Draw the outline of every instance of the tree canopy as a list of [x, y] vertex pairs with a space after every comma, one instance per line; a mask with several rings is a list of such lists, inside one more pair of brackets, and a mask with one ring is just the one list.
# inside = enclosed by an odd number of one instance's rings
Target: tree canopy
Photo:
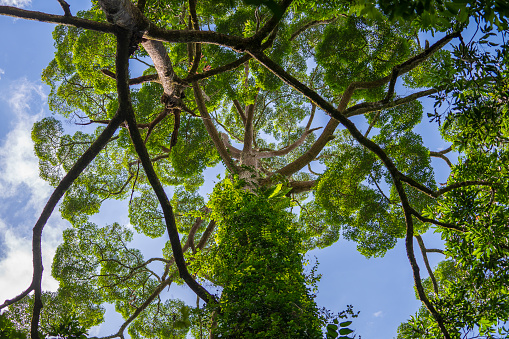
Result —
[[[306, 251], [330, 246], [342, 238], [356, 242], [358, 251], [368, 258], [385, 255], [403, 238], [421, 309], [398, 329], [398, 338], [506, 338], [509, 334], [504, 326], [509, 316], [509, 228], [508, 173], [509, 143], [507, 20], [509, 6], [502, 1], [416, 1], [192, 0], [93, 0], [89, 10], [73, 14], [65, 0], [60, 0], [63, 16], [0, 6], [2, 15], [54, 23], [55, 57], [42, 72], [42, 79], [51, 89], [47, 102], [55, 115], [37, 122], [31, 130], [41, 176], [55, 188], [33, 229], [33, 279], [23, 292], [0, 305], [2, 330], [14, 336], [84, 338], [90, 328], [104, 321], [104, 303], [113, 304], [126, 322], [107, 338], [124, 338], [126, 330], [132, 338], [254, 338], [351, 338], [356, 314], [351, 307], [337, 314], [319, 308], [314, 300], [318, 273], [303, 270]], [[60, 285], [56, 292], [42, 291], [41, 236], [46, 223], [56, 206], [69, 223], [50, 269]], [[108, 199], [128, 201], [129, 224], [97, 225], [90, 219]], [[435, 123], [450, 147], [442, 150], [427, 149], [416, 127], [424, 118]], [[153, 238], [169, 238], [159, 257], [145, 258], [142, 250], [130, 244], [135, 232]], [[199, 298], [196, 307], [160, 294], [172, 284], [186, 284]], [[225, 167], [210, 196], [200, 196], [199, 189], [209, 181], [203, 171], [216, 166]], [[451, 173], [445, 183], [437, 183], [431, 157], [441, 158]], [[428, 249], [421, 236], [429, 230], [442, 234], [444, 249]], [[445, 258], [433, 271], [426, 258], [431, 251]], [[71, 134], [62, 125], [64, 119], [85, 127]], [[313, 127], [318, 114], [329, 117], [324, 127]], [[422, 255], [427, 275], [423, 277], [415, 255]], [[432, 100], [434, 108], [423, 107], [424, 97]], [[436, 37], [434, 44], [425, 39], [425, 34]], [[454, 163], [447, 154], [459, 154]]]

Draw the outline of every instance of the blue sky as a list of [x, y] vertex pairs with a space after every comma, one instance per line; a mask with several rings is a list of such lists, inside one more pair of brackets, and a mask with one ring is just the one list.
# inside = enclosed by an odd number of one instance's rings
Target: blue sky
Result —
[[[0, 238], [0, 301], [13, 297], [27, 287], [31, 280], [31, 230], [51, 191], [50, 187], [38, 177], [37, 160], [34, 155], [30, 135], [31, 126], [36, 121], [50, 114], [45, 100], [50, 89], [40, 82], [41, 71], [53, 57], [53, 43], [51, 35], [54, 25], [0, 16], [0, 113]], [[315, 255], [320, 263], [318, 270], [323, 276], [319, 284], [318, 305], [336, 312], [345, 309], [348, 303], [361, 313], [351, 326], [365, 339], [395, 337], [397, 326], [416, 312], [421, 303], [415, 299], [412, 274], [402, 241], [383, 258], [366, 259], [357, 252], [354, 243], [342, 240], [328, 248], [310, 252], [308, 256], [313, 263]], [[45, 228], [43, 240], [44, 272], [43, 289], [56, 290], [57, 284], [50, 274], [52, 256], [61, 238], [61, 231], [68, 227], [56, 211]], [[108, 203], [93, 220], [101, 226], [114, 221], [128, 223], [126, 203]], [[11, 5], [50, 13], [63, 14], [57, 0], [0, 0], [0, 5]], [[424, 123], [419, 128], [426, 145], [432, 150], [440, 150], [448, 147], [437, 133], [435, 125]], [[121, 321], [109, 306], [105, 324], [92, 330], [91, 335], [108, 335], [116, 332]], [[165, 239], [153, 240], [138, 236], [134, 242], [143, 247], [147, 255], [160, 255], [157, 249], [163, 247]], [[172, 286], [167, 296], [179, 297], [194, 306], [196, 298], [187, 288]], [[432, 162], [439, 169], [436, 182], [445, 182], [447, 174], [442, 160], [437, 159]], [[429, 233], [423, 236], [427, 247], [439, 247], [440, 241], [437, 235]], [[87, 1], [68, 0], [72, 13], [89, 5]], [[444, 257], [439, 254], [432, 253], [428, 256], [433, 267]], [[416, 248], [422, 276], [427, 276], [419, 252]], [[213, 180], [219, 170], [208, 171], [207, 176]], [[324, 123], [327, 118], [323, 115], [317, 119], [316, 124]], [[210, 191], [210, 183], [206, 190]]]

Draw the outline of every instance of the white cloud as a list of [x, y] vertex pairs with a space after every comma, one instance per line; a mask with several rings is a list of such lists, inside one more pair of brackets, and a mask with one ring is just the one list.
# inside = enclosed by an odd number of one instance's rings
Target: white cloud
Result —
[[373, 316], [379, 318], [377, 317], [382, 317], [383, 315], [383, 311], [377, 311], [379, 312], [375, 312], [373, 315]]
[[31, 0], [0, 0], [0, 5], [12, 6], [19, 7], [23, 7], [27, 6], [31, 4]]
[[[5, 135], [0, 146], [0, 204], [14, 207], [5, 211], [10, 215], [0, 215], [0, 232], [3, 237], [2, 256], [0, 262], [0, 304], [6, 299], [13, 298], [29, 286], [32, 278], [32, 251], [31, 232], [27, 233], [34, 225], [51, 191], [50, 186], [39, 177], [38, 162], [33, 150], [33, 144], [31, 138], [31, 129], [34, 122], [42, 117], [46, 98], [41, 86], [24, 79], [15, 82], [0, 98], [7, 102], [13, 120], [10, 131]], [[64, 222], [60, 221], [59, 214], [55, 212], [55, 218], [51, 218], [49, 223], [44, 228], [42, 243], [44, 272], [42, 286], [43, 290], [55, 290], [59, 287], [57, 281], [50, 276], [51, 265], [55, 251], [60, 241]], [[15, 214], [16, 211], [29, 212]]]
[[[46, 100], [46, 96], [43, 92], [42, 87], [23, 79], [12, 85], [9, 91], [4, 99], [7, 100], [12, 113], [15, 117], [11, 131], [6, 135], [4, 143], [0, 147], [0, 197], [5, 199], [16, 196], [22, 184], [29, 189], [29, 193], [31, 197], [28, 206], [40, 209], [43, 205], [46, 198], [50, 192], [50, 186], [39, 177], [38, 160], [34, 153], [31, 137], [31, 130], [33, 123], [42, 117], [42, 108]], [[30, 114], [34, 110], [38, 112], [35, 114]]]
[[5, 72], [4, 70], [0, 68], [0, 78], [1, 80], [1, 75], [6, 73]]
[[[7, 228], [4, 222], [0, 220], [0, 230], [4, 235], [5, 244], [3, 249], [7, 255], [0, 261], [0, 304], [7, 299], [11, 299], [25, 290], [30, 284], [32, 280], [32, 258], [31, 239], [19, 237], [10, 229]], [[50, 290], [55, 291], [58, 287], [58, 283], [51, 275], [51, 265], [61, 231], [57, 232], [55, 227], [46, 227], [45, 234], [42, 244], [43, 264], [44, 268], [42, 286], [43, 291]]]

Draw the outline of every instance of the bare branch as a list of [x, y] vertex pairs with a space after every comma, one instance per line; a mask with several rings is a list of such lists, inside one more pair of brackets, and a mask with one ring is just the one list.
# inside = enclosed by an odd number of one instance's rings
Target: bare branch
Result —
[[447, 164], [450, 168], [452, 168], [452, 164], [448, 157], [447, 157], [442, 153], [438, 152], [430, 151], [430, 155], [431, 157], [435, 157], [443, 159]]
[[[160, 83], [158, 74], [148, 74], [150, 75], [146, 75], [130, 79], [129, 80], [129, 85], [135, 85], [142, 84], [146, 82], [156, 82]], [[101, 72], [105, 75], [113, 79], [117, 79], [115, 73], [110, 71], [106, 69], [102, 69]]]
[[[147, 178], [157, 197], [164, 215], [166, 226], [175, 260], [180, 275], [191, 289], [206, 302], [216, 302], [214, 297], [200, 285], [199, 285], [189, 273], [187, 269], [179, 238], [178, 230], [176, 225], [172, 207], [154, 169], [150, 158], [137, 127], [136, 120], [129, 96], [129, 86], [126, 80], [122, 83], [118, 82], [119, 92], [119, 104], [120, 108], [125, 107], [126, 119], [133, 144], [145, 171]], [[121, 48], [129, 47], [129, 40], [124, 38], [122, 34], [118, 34], [118, 55]], [[124, 60], [120, 60], [124, 65], [122, 77], [128, 78], [128, 50], [123, 54]], [[121, 73], [117, 70], [117, 77]], [[157, 44], [151, 46], [157, 48]], [[117, 69], [118, 67], [119, 60], [117, 61]]]
[[31, 11], [9, 6], [0, 6], [0, 15], [3, 15], [37, 21], [71, 26], [107, 33], [113, 33], [117, 30], [114, 25], [107, 23], [94, 21], [75, 17], [67, 15], [61, 16], [35, 11]]
[[217, 130], [212, 121], [207, 109], [203, 96], [202, 91], [197, 82], [193, 83], [193, 89], [196, 103], [206, 129], [214, 144], [223, 161], [231, 173], [237, 173], [237, 169], [230, 156], [229, 155], [227, 150], [221, 139], [221, 138]]
[[410, 207], [410, 211], [412, 215], [413, 215], [419, 220], [426, 223], [431, 223], [445, 228], [450, 229], [461, 232], [464, 232], [464, 229], [456, 225], [441, 222], [433, 219], [427, 218], [423, 216], [416, 211]]
[[236, 98], [235, 100], [234, 98], [233, 103], [236, 109], [240, 116], [244, 126], [246, 125], [246, 116], [244, 111], [241, 106], [239, 101]]
[[262, 152], [257, 154], [255, 158], [268, 158], [278, 156], [282, 156], [287, 154], [303, 144], [307, 137], [311, 134], [316, 130], [321, 129], [321, 127], [317, 127], [319, 128], [315, 128], [308, 130], [306, 130], [299, 139], [298, 139], [293, 143], [279, 150], [274, 151]]
[[444, 251], [440, 249], [426, 249], [426, 252], [431, 253], [439, 253], [445, 255]]
[[247, 54], [237, 60], [222, 66], [197, 74], [188, 74], [188, 76], [181, 80], [185, 83], [190, 83], [204, 79], [219, 74], [232, 70], [239, 67], [247, 61], [253, 57]]
[[388, 101], [385, 99], [377, 102], [373, 102], [361, 103], [348, 108], [344, 112], [345, 117], [350, 117], [362, 114], [364, 114], [385, 109], [396, 107], [401, 105], [415, 100], [438, 92], [438, 89], [429, 89], [420, 91], [402, 98], [392, 101]]
[[415, 235], [421, 251], [425, 265], [432, 283], [435, 294], [438, 295], [439, 291], [437, 282], [430, 265], [428, 259], [427, 255], [427, 251], [421, 236], [419, 235]]
[[496, 184], [494, 183], [481, 180], [469, 180], [471, 181], [466, 181], [462, 182], [454, 183], [440, 189], [436, 193], [437, 197], [443, 194], [458, 188], [466, 187], [471, 186], [488, 186], [492, 187]]
[[239, 159], [241, 155], [241, 150], [240, 150], [232, 145], [231, 144], [229, 140], [228, 135], [225, 133], [219, 133], [224, 144], [228, 150], [232, 158]]
[[64, 15], [67, 16], [72, 16], [70, 9], [70, 5], [64, 0], [57, 0], [61, 6], [64, 11]]

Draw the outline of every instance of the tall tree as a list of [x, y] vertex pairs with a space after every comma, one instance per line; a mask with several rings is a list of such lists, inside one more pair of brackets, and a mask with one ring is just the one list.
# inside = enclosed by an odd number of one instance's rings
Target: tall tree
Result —
[[[313, 248], [330, 246], [342, 236], [358, 243], [358, 251], [367, 257], [382, 256], [403, 237], [422, 311], [399, 328], [401, 338], [457, 338], [469, 332], [489, 337], [506, 330], [500, 325], [508, 316], [507, 258], [509, 247], [507, 230], [507, 74], [506, 17], [498, 2], [483, 1], [484, 11], [463, 2], [427, 3], [409, 2], [408, 11], [397, 12], [388, 0], [375, 6], [338, 1], [212, 1], [95, 0], [90, 10], [73, 15], [67, 2], [59, 0], [65, 15], [53, 15], [0, 5], [0, 14], [54, 23], [55, 57], [43, 72], [43, 80], [50, 86], [49, 105], [54, 113], [90, 128], [68, 135], [57, 118], [47, 118], [35, 124], [32, 133], [42, 177], [56, 187], [33, 229], [33, 280], [23, 293], [2, 304], [9, 319], [36, 338], [63, 330], [82, 333], [103, 321], [103, 303], [113, 303], [126, 322], [110, 338], [123, 338], [126, 329], [133, 338], [185, 337], [189, 331], [196, 337], [319, 338], [331, 317], [319, 311], [313, 299], [314, 276], [303, 274], [303, 254]], [[57, 292], [49, 293], [41, 290], [42, 269], [41, 236], [45, 223], [59, 202], [62, 216], [71, 223], [53, 260], [52, 275], [61, 283]], [[427, 116], [438, 123], [443, 136], [452, 146], [442, 151], [428, 150], [415, 130], [424, 113], [419, 98], [433, 97], [436, 109]], [[117, 223], [101, 227], [89, 221], [107, 199], [129, 200], [129, 219], [135, 231]], [[160, 257], [145, 259], [141, 250], [128, 247], [134, 231], [150, 237], [170, 237]], [[206, 306], [191, 307], [178, 300], [163, 300], [160, 293], [173, 283], [186, 283]], [[196, 192], [204, 183], [203, 171], [222, 162], [226, 172], [207, 201]], [[437, 188], [430, 157], [442, 158], [452, 169], [448, 181]], [[445, 249], [428, 249], [420, 236], [431, 227], [446, 239]], [[338, 322], [326, 326], [327, 337], [348, 336], [350, 322]], [[423, 282], [414, 249], [416, 240], [430, 276]], [[449, 257], [433, 272], [426, 257], [432, 251]], [[433, 44], [419, 42], [419, 31], [426, 28], [441, 37]], [[325, 126], [313, 128], [314, 116], [324, 113], [330, 117]], [[132, 63], [145, 68], [141, 76], [130, 77], [129, 68]], [[461, 155], [457, 165], [449, 161], [446, 153], [455, 150]], [[483, 35], [463, 32], [471, 20]], [[351, 117], [365, 118], [365, 131], [352, 122]], [[162, 270], [154, 270], [153, 262], [162, 263]], [[213, 293], [203, 286], [212, 286], [221, 291]], [[173, 197], [167, 197], [167, 187], [173, 187]]]

